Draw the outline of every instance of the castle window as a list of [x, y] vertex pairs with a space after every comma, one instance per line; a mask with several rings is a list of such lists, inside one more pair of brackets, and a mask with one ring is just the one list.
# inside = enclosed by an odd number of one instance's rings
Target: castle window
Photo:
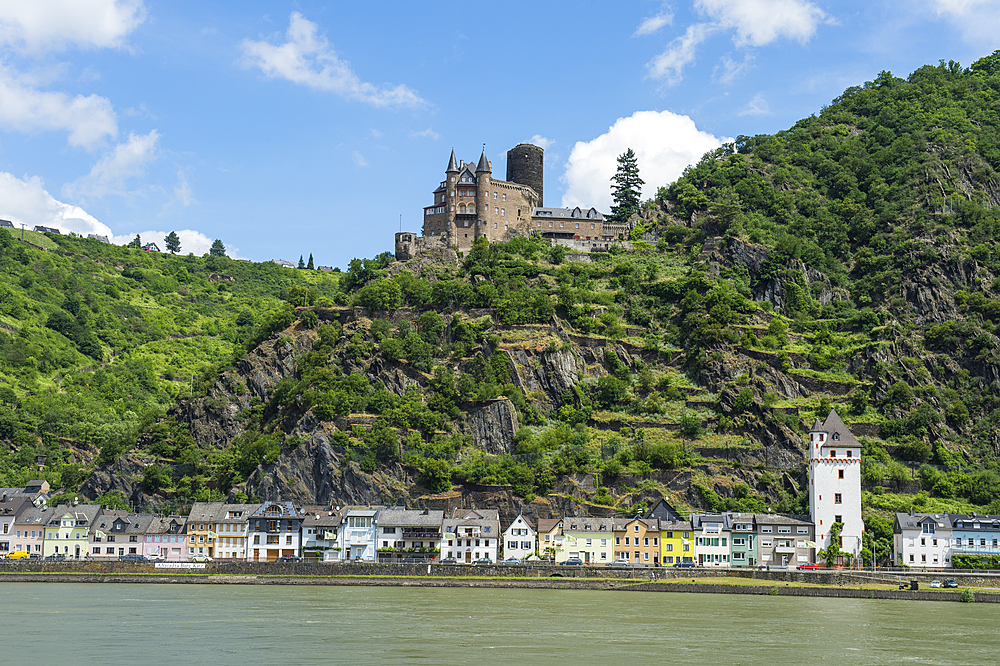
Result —
[[505, 216], [505, 209], [501, 208], [500, 212], [501, 216]]
[[505, 230], [508, 230], [508, 225], [505, 224]]
[[502, 196], [502, 200], [505, 201], [506, 201], [506, 196], [505, 192]]
[[542, 225], [541, 221], [538, 222], [538, 227], [541, 227]]
[[564, 223], [562, 221], [560, 224], [560, 228], [563, 228], [564, 227]]
[[498, 193], [495, 191], [493, 194], [494, 199], [497, 199], [498, 197]]
[[475, 205], [471, 203], [468, 207], [468, 213], [473, 215], [476, 211]]
[[465, 214], [466, 210], [466, 208], [465, 204], [460, 204], [459, 207], [459, 213], [461, 214]]
[[578, 230], [580, 226], [579, 223], [576, 223], [576, 227]]
[[451, 197], [455, 197], [455, 191], [453, 190], [452, 189], [450, 197], [451, 195]]
[[495, 214], [499, 214], [499, 207], [495, 207]]
[[495, 221], [494, 226], [495, 229], [498, 228], [498, 222], [497, 224]]
[[595, 226], [592, 222], [591, 227], [591, 229], [595, 229]]
[[549, 228], [552, 228], [553, 224], [550, 220], [549, 224]]

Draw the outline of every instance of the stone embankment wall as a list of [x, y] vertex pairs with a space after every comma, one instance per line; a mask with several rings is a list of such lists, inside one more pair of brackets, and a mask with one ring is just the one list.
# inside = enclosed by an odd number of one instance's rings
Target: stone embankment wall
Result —
[[[887, 590], [844, 588], [802, 587], [784, 586], [707, 584], [670, 582], [649, 582], [612, 588], [623, 591], [671, 592], [734, 594], [769, 596], [821, 597], [896, 600], [945, 601], [962, 602], [962, 595], [955, 592], [932, 590]], [[974, 602], [1000, 603], [1000, 594], [993, 593], [974, 592]]]

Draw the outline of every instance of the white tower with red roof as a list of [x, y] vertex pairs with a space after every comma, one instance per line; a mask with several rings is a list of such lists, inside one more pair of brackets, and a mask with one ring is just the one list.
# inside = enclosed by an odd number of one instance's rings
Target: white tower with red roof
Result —
[[840, 536], [840, 548], [857, 559], [861, 551], [864, 528], [861, 509], [861, 445], [834, 410], [832, 409], [825, 422], [816, 421], [809, 433], [809, 484], [810, 514], [815, 526], [816, 541], [820, 548], [827, 548], [830, 544], [830, 527], [837, 522], [842, 523], [843, 527]]

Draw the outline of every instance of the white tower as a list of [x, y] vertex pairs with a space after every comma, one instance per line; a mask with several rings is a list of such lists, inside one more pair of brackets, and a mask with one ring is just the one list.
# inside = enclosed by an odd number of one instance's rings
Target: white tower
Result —
[[809, 481], [810, 514], [815, 527], [816, 541], [821, 549], [830, 546], [830, 528], [836, 521], [843, 524], [840, 549], [854, 556], [855, 560], [860, 556], [864, 527], [861, 511], [861, 445], [842, 421], [835, 411], [831, 411], [825, 422], [821, 424], [818, 418], [809, 433]]

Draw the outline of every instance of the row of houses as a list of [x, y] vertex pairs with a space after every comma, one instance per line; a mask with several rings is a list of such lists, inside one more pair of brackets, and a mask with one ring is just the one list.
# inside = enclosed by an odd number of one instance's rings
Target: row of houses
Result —
[[951, 568], [956, 566], [954, 560], [956, 556], [983, 556], [1000, 557], [1000, 515], [932, 513], [914, 513], [912, 509], [909, 513], [897, 513], [894, 520], [893, 556], [895, 566], [926, 568]]
[[36, 506], [25, 496], [0, 500], [0, 555], [23, 550], [35, 556], [98, 560], [134, 556], [169, 561], [209, 558], [214, 560], [269, 561], [290, 556], [325, 562], [394, 562], [419, 554], [430, 561], [447, 558], [466, 563], [504, 558], [545, 559], [558, 564], [577, 558], [589, 565], [620, 563], [665, 567], [681, 563], [715, 567], [770, 565], [789, 566], [811, 561], [815, 552], [812, 523], [800, 517], [740, 513], [696, 514], [686, 520], [664, 500], [643, 517], [564, 517], [533, 521], [522, 514], [502, 529], [497, 509], [430, 510], [380, 506], [335, 507], [294, 505], [290, 502], [265, 502], [256, 504], [196, 503], [188, 516], [162, 516], [107, 509], [97, 505]]

